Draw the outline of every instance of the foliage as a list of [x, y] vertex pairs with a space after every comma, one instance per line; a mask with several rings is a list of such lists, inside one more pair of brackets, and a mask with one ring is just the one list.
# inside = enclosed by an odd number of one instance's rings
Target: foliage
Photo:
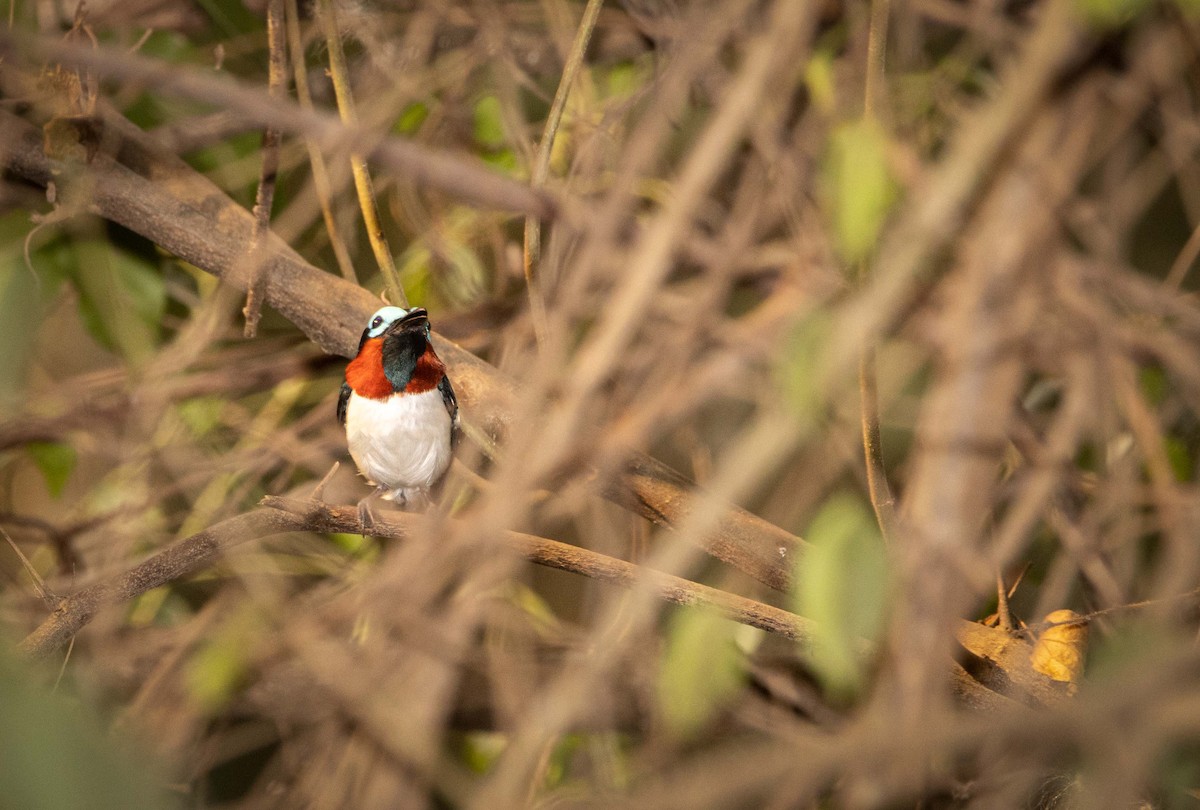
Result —
[[[584, 5], [578, 0], [334, 2], [360, 123], [352, 144], [338, 119], [318, 9], [283, 3], [305, 46], [289, 56], [287, 100], [268, 98], [265, 5], [226, 0], [174, 4], [94, 2], [78, 7], [17, 1], [5, 38], [0, 111], [0, 529], [0, 608], [7, 631], [63, 668], [62, 687], [0, 654], [0, 796], [19, 807], [194, 806], [888, 806], [1179, 806], [1199, 790], [1197, 468], [1200, 463], [1200, 307], [1197, 303], [1197, 20], [1193, 3], [1078, 0], [891, 6], [875, 105], [862, 103], [885, 4], [639, 0], [604, 4], [552, 144], [549, 181], [532, 193], [528, 182]], [[348, 171], [351, 148], [368, 156], [385, 235], [410, 303], [428, 307], [462, 405], [465, 433], [439, 511], [396, 518], [403, 531], [366, 539], [345, 525], [258, 507], [265, 494], [306, 498], [318, 480], [328, 505], [355, 504], [365, 493], [333, 414], [343, 364], [383, 286]], [[265, 123], [283, 131], [260, 332], [243, 339], [244, 282], [254, 259], [245, 215], [259, 186]], [[863, 429], [881, 435], [884, 481], [866, 476]], [[526, 214], [542, 218], [540, 255], [526, 255]], [[896, 526], [875, 526], [895, 492]], [[149, 755], [124, 742], [123, 732], [155, 743]], [[51, 636], [72, 615], [78, 633]]]

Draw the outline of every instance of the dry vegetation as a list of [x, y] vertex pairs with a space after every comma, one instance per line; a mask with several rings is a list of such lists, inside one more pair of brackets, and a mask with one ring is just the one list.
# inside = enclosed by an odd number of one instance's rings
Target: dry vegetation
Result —
[[[342, 0], [308, 3], [261, 2], [14, 2], [0, 38], [0, 404], [0, 616], [11, 640], [0, 662], [0, 803], [24, 807], [1116, 807], [1184, 807], [1200, 790], [1200, 531], [1200, 307], [1194, 294], [1200, 241], [1200, 24], [1194, 3], [1095, 0], [992, 3], [617, 0], [585, 6], [575, 0]], [[375, 537], [361, 537], [353, 504], [364, 494], [333, 412], [344, 361], [384, 288], [427, 307], [462, 404], [467, 434], [439, 510], [381, 517]], [[351, 154], [366, 158], [386, 247], [371, 243], [351, 174]]]

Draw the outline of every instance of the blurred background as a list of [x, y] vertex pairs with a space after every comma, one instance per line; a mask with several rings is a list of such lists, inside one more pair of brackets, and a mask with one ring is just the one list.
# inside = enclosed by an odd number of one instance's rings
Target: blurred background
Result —
[[[1200, 8], [1183, 0], [1039, 0], [1035, 2], [706, 0], [196, 0], [10, 1], [0, 41], [0, 573], [0, 791], [14, 807], [1191, 807], [1200, 795], [1200, 532], [1200, 316], [1195, 265], [1200, 254]], [[310, 500], [318, 481], [323, 504], [350, 508], [370, 490], [353, 468], [334, 411], [346, 359], [385, 289], [391, 301], [426, 307], [463, 407], [464, 436], [439, 509], [400, 517], [391, 537], [366, 537]], [[365, 154], [380, 226], [372, 241], [350, 167]], [[265, 163], [274, 182], [270, 240], [253, 234]], [[291, 511], [258, 506], [264, 495], [290, 498]], [[640, 575], [650, 568], [709, 588]], [[638, 566], [601, 574], [612, 558]]]

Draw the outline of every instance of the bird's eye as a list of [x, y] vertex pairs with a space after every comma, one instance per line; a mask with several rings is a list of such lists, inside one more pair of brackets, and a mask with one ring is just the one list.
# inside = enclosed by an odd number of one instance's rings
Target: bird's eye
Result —
[[371, 322], [370, 327], [371, 329], [375, 329], [381, 325], [383, 321], [382, 317], [376, 315]]

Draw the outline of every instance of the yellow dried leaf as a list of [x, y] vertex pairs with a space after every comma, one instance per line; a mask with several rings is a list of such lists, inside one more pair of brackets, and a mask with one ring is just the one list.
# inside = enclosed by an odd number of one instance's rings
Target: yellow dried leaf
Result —
[[1080, 615], [1071, 610], [1057, 610], [1046, 615], [1043, 621], [1052, 625], [1041, 633], [1031, 655], [1031, 664], [1034, 670], [1060, 682], [1076, 685], [1082, 673], [1088, 638], [1088, 626], [1086, 621], [1075, 621], [1081, 619]]

